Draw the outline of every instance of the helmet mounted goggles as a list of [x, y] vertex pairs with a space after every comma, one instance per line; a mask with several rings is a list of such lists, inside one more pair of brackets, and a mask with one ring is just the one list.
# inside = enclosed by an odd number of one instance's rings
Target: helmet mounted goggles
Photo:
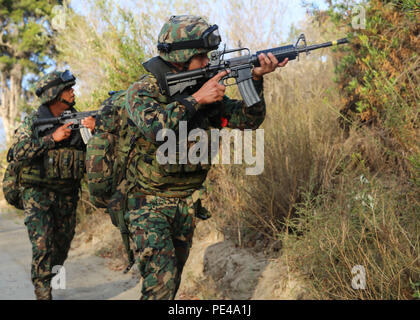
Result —
[[202, 48], [207, 49], [210, 51], [216, 49], [220, 45], [221, 39], [217, 25], [213, 25], [206, 30], [199, 39], [183, 41], [171, 43], [158, 43], [157, 50], [167, 53], [177, 50], [191, 49]]
[[65, 70], [58, 78], [50, 82], [44, 86], [40, 88], [37, 89], [35, 93], [39, 97], [41, 96], [43, 92], [44, 92], [52, 87], [57, 86], [61, 84], [70, 83], [75, 81], [76, 79], [72, 73], [68, 70]]

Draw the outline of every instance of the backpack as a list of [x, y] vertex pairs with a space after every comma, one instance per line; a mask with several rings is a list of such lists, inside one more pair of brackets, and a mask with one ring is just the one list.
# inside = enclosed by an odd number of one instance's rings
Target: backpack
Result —
[[117, 92], [110, 92], [110, 97], [103, 102], [96, 118], [95, 132], [89, 140], [87, 144], [86, 157], [86, 170], [90, 197], [90, 201], [97, 207], [102, 208], [107, 208], [111, 198], [124, 177], [125, 171], [125, 165], [128, 159], [128, 155], [133, 144], [131, 132], [134, 125], [128, 117], [124, 109], [124, 104], [126, 95], [126, 91], [119, 91]]
[[95, 132], [88, 142], [86, 152], [86, 171], [89, 194], [90, 201], [97, 207], [102, 208], [107, 208], [106, 212], [110, 215], [111, 220], [114, 225], [120, 229], [121, 234], [129, 259], [129, 266], [125, 269], [124, 273], [128, 272], [134, 263], [134, 257], [133, 253], [130, 249], [129, 234], [124, 218], [126, 197], [126, 192], [121, 192], [121, 188], [126, 186], [125, 175], [125, 171], [129, 155], [135, 141], [134, 131], [136, 126], [128, 117], [124, 107], [126, 95], [126, 91], [120, 91], [116, 92], [110, 92], [110, 97], [103, 102], [96, 117]]
[[22, 166], [22, 162], [14, 161], [13, 156], [13, 152], [12, 147], [8, 150], [7, 159], [8, 164], [3, 178], [3, 190], [4, 196], [7, 202], [11, 205], [20, 210], [24, 209], [23, 205], [22, 196], [22, 189], [19, 183], [19, 178], [20, 170]]

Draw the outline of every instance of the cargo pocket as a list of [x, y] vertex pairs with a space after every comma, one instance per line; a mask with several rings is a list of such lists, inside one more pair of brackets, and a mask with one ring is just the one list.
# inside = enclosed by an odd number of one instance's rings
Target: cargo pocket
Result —
[[60, 152], [59, 160], [59, 164], [60, 178], [65, 179], [69, 179], [73, 178], [73, 169], [74, 155], [73, 150], [65, 149], [61, 149]]
[[44, 159], [45, 178], [50, 179], [60, 178], [59, 164], [60, 160], [60, 154], [59, 150], [50, 150], [45, 154]]
[[74, 179], [78, 180], [83, 178], [84, 173], [85, 169], [85, 153], [82, 151], [78, 150], [74, 150], [74, 154], [73, 171]]

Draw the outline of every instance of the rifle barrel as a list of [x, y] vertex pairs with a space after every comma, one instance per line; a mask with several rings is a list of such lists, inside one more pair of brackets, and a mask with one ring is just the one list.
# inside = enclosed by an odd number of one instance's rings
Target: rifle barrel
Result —
[[301, 48], [298, 48], [299, 53], [315, 50], [328, 47], [334, 46], [342, 44], [348, 43], [348, 39], [347, 38], [343, 38], [336, 41], [332, 41], [320, 44], [313, 45]]
[[257, 57], [262, 53], [267, 54], [270, 52], [281, 62], [286, 58], [290, 60], [294, 60], [298, 57], [300, 53], [308, 52], [314, 50], [329, 47], [346, 43], [348, 43], [348, 38], [344, 38], [336, 41], [332, 41], [320, 44], [313, 45], [309, 46], [297, 47], [294, 45], [288, 45], [281, 47], [275, 48], [259, 51], [253, 56], [252, 61], [255, 67], [260, 66], [259, 61]]

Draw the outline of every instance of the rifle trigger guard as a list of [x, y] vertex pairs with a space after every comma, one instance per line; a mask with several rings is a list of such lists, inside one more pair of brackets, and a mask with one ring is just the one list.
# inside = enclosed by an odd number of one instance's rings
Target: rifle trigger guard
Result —
[[228, 81], [230, 78], [234, 78], [237, 79], [238, 77], [238, 75], [237, 70], [229, 70], [230, 72], [219, 81], [219, 84], [226, 86], [224, 87], [232, 86], [236, 84], [236, 80], [234, 84], [229, 84]]

